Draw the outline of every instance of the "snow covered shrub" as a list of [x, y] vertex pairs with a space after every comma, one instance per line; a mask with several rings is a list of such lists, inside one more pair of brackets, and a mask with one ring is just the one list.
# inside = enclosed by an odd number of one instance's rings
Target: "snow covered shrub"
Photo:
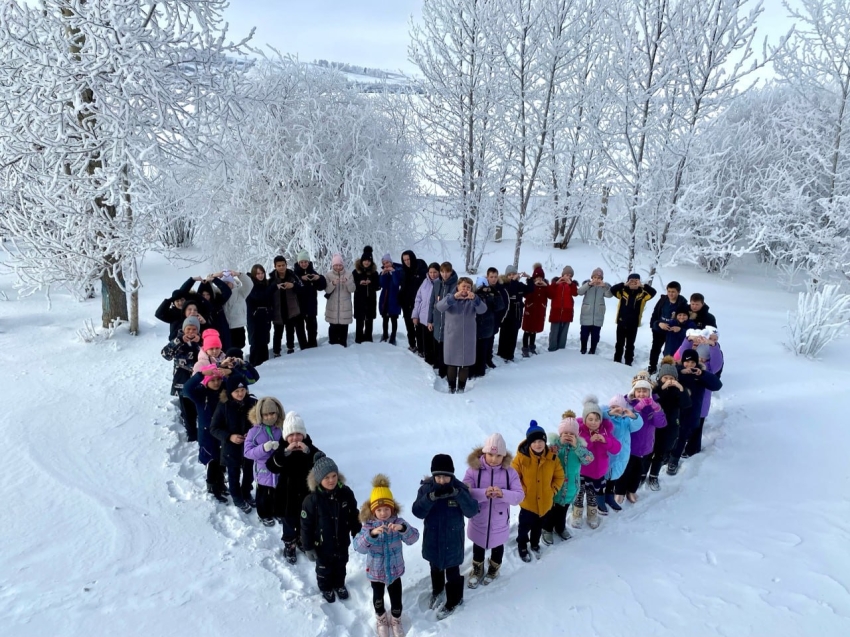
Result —
[[117, 328], [126, 322], [119, 319], [114, 320], [107, 328], [96, 328], [92, 320], [86, 319], [84, 322], [84, 326], [76, 331], [78, 339], [81, 343], [94, 343], [101, 342], [112, 339]]
[[831, 342], [840, 335], [850, 320], [850, 295], [841, 293], [838, 285], [826, 285], [820, 290], [809, 291], [799, 294], [797, 312], [793, 315], [789, 312], [788, 330], [790, 338], [787, 344], [796, 355], [803, 355], [809, 358], [814, 358]]

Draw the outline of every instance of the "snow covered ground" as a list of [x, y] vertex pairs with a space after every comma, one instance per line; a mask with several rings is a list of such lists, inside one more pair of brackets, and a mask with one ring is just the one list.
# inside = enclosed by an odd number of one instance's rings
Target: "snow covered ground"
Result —
[[[292, 569], [281, 561], [279, 528], [268, 529], [231, 506], [215, 504], [205, 496], [202, 469], [180, 431], [168, 393], [171, 365], [159, 357], [168, 329], [152, 317], [157, 303], [189, 275], [210, 272], [208, 265], [181, 270], [159, 258], [149, 256], [143, 269], [142, 334], [134, 339], [121, 329], [113, 339], [84, 345], [75, 336], [85, 319], [99, 316], [99, 301], [82, 304], [55, 293], [50, 313], [42, 296], [0, 303], [0, 365], [4, 395], [0, 429], [7, 448], [1, 492], [5, 505], [0, 563], [0, 635], [211, 635], [262, 634], [355, 636], [375, 634], [363, 557], [353, 553], [349, 566], [349, 602], [321, 603], [311, 565], [303, 559]], [[686, 293], [702, 291], [718, 319], [725, 358], [724, 389], [716, 398], [707, 425], [705, 454], [687, 461], [677, 477], [662, 476], [661, 492], [641, 491], [639, 502], [605, 518], [599, 531], [579, 530], [571, 542], [544, 548], [541, 561], [523, 565], [511, 544], [501, 576], [492, 586], [466, 592], [463, 610], [439, 624], [421, 602], [428, 590], [428, 569], [417, 544], [406, 549], [405, 622], [409, 635], [759, 635], [850, 635], [850, 431], [845, 424], [850, 384], [846, 339], [831, 346], [819, 363], [796, 358], [782, 346], [786, 313], [796, 301], [767, 274], [743, 267], [726, 281], [686, 268], [663, 271], [662, 282], [677, 278]], [[434, 452], [450, 452], [461, 475], [470, 449], [498, 430], [515, 449], [532, 417], [552, 432], [565, 408], [580, 409], [583, 396], [592, 392], [604, 400], [627, 389], [634, 370], [612, 362], [614, 300], [610, 300], [600, 356], [580, 356], [575, 323], [566, 351], [500, 366], [463, 395], [446, 394], [427, 365], [404, 348], [377, 343], [342, 348], [321, 347], [264, 363], [254, 394], [276, 396], [303, 416], [315, 443], [337, 461], [360, 502], [368, 496], [372, 474], [386, 472], [410, 522], [409, 507]], [[602, 261], [593, 249], [577, 245], [566, 252], [526, 249], [521, 264], [527, 271], [535, 258], [543, 261], [548, 275], [569, 262], [582, 280]], [[507, 244], [484, 261], [503, 269], [513, 248]], [[650, 330], [640, 330], [638, 362], [645, 362]], [[11, 280], [0, 278], [0, 288], [11, 296]]]

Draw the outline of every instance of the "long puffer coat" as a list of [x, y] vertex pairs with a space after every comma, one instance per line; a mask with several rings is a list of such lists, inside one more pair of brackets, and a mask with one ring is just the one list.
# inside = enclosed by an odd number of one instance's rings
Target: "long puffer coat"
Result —
[[476, 358], [477, 330], [476, 314], [482, 314], [487, 311], [487, 306], [478, 295], [469, 300], [457, 300], [453, 294], [441, 299], [436, 305], [434, 309], [443, 313], [444, 361], [446, 365], [457, 366], [461, 367], [474, 365]]
[[468, 487], [453, 476], [447, 488], [447, 493], [442, 493], [441, 485], [437, 484], [430, 475], [422, 481], [412, 509], [414, 516], [424, 520], [422, 555], [434, 569], [442, 570], [462, 564], [464, 559], [464, 518], [471, 518], [479, 512], [478, 502], [473, 498]]
[[356, 286], [354, 276], [350, 273], [344, 271], [340, 274], [331, 269], [325, 276], [327, 283], [325, 295], [326, 300], [325, 319], [329, 324], [338, 325], [350, 325], [353, 321], [353, 312], [352, 295], [355, 291]]

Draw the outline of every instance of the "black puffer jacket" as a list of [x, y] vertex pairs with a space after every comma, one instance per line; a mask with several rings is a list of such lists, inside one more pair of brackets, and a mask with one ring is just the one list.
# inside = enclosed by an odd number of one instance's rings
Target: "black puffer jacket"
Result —
[[301, 512], [302, 504], [309, 491], [307, 481], [308, 475], [312, 469], [315, 456], [320, 450], [314, 445], [309, 435], [305, 435], [303, 442], [310, 450], [309, 454], [299, 451], [287, 453], [285, 449], [289, 444], [285, 440], [281, 440], [279, 447], [265, 465], [271, 473], [278, 474], [279, 478], [277, 486], [279, 502], [283, 503], [284, 509], [283, 515], [287, 517], [297, 517]]
[[[380, 282], [376, 267], [374, 263], [370, 264], [369, 268], [364, 268], [361, 261], [357, 260], [355, 263], [355, 269], [352, 274], [355, 282], [355, 288], [353, 305], [354, 319], [375, 319], [377, 314], [377, 300], [380, 293]], [[369, 285], [360, 285], [363, 280], [371, 281]]]
[[[257, 398], [249, 393], [241, 402], [228, 397], [221, 400], [213, 416], [209, 432], [221, 442], [221, 463], [226, 466], [242, 463], [244, 455], [244, 443], [235, 443], [230, 440], [230, 435], [238, 435], [245, 436], [252, 426], [248, 418], [249, 411], [257, 402]], [[226, 392], [222, 392], [222, 396], [226, 396]]]
[[[301, 314], [307, 317], [316, 317], [318, 313], [318, 309], [317, 296], [319, 291], [325, 290], [327, 286], [327, 282], [324, 276], [316, 272], [311, 261], [306, 269], [297, 264], [294, 266], [294, 273], [297, 279], [301, 281], [301, 285], [297, 290], [298, 298]], [[306, 275], [315, 275], [319, 277], [318, 279], [305, 281], [301, 278]]]
[[[428, 267], [424, 260], [418, 259], [412, 250], [407, 250], [402, 253], [402, 263], [403, 275], [399, 291], [398, 299], [401, 307], [407, 314], [411, 313], [414, 306], [417, 292], [422, 283], [427, 276]], [[410, 267], [404, 265], [404, 255], [410, 256]]]
[[360, 530], [362, 526], [359, 517], [359, 512], [354, 494], [351, 489], [344, 484], [345, 478], [341, 473], [336, 488], [332, 491], [325, 490], [315, 479], [311, 470], [308, 479], [310, 494], [304, 499], [301, 520], [301, 531], [302, 545], [305, 550], [315, 550], [320, 561], [338, 560], [347, 561], [351, 540]]

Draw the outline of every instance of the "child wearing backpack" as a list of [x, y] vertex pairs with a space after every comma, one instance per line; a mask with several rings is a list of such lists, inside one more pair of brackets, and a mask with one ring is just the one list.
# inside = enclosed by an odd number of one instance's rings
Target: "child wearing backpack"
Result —
[[519, 476], [525, 496], [520, 505], [517, 543], [519, 556], [525, 562], [530, 562], [529, 545], [536, 558], [540, 559], [540, 548], [539, 544], [543, 528], [544, 518], [553, 506], [555, 495], [560, 491], [565, 479], [564, 469], [556, 454], [546, 445], [546, 432], [532, 419], [525, 440], [519, 445], [512, 465]]
[[[353, 541], [355, 551], [367, 555], [367, 577], [371, 583], [373, 595], [373, 605], [377, 618], [378, 637], [388, 637], [390, 628], [394, 637], [403, 637], [402, 616], [402, 576], [405, 570], [403, 554], [403, 544], [412, 545], [419, 539], [419, 531], [399, 516], [400, 506], [393, 498], [388, 477], [379, 473], [372, 480], [373, 488], [369, 499], [361, 506], [360, 519], [363, 526]], [[384, 601], [385, 590], [389, 594], [391, 609], [389, 618], [386, 612]]]
[[[468, 467], [463, 481], [469, 488], [473, 498], [478, 502], [479, 509], [468, 525], [468, 537], [473, 543], [472, 569], [468, 581], [468, 588], [475, 588], [480, 584], [488, 585], [496, 578], [503, 560], [504, 548], [510, 534], [510, 507], [519, 504], [525, 496], [516, 470], [511, 465], [512, 455], [508, 453], [504, 439], [500, 434], [494, 433], [486, 439], [483, 445], [474, 449], [468, 456]], [[487, 573], [484, 572], [484, 558], [487, 549], [491, 551]]]

